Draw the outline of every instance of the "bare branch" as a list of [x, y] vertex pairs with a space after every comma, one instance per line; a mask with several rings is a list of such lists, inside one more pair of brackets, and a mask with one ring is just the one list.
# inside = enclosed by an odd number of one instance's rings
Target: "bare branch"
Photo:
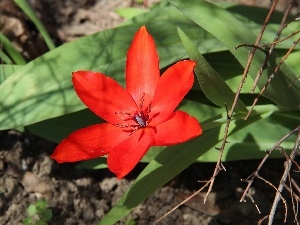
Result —
[[[249, 191], [250, 188], [254, 180], [257, 176], [260, 170], [267, 159], [272, 152], [280, 146], [282, 142], [283, 142], [289, 137], [295, 133], [300, 129], [300, 126], [298, 126], [280, 139], [269, 151], [268, 149], [268, 154], [266, 154], [264, 158], [263, 158], [261, 162], [254, 173], [246, 179], [246, 181], [248, 184], [240, 200], [240, 202], [243, 202], [245, 198], [245, 197]], [[250, 177], [250, 181], [249, 179]]]
[[292, 153], [291, 151], [290, 159], [289, 158], [286, 162], [285, 170], [283, 174], [279, 185], [278, 190], [276, 193], [272, 207], [270, 213], [269, 218], [268, 225], [271, 225], [273, 222], [274, 217], [279, 199], [280, 196], [284, 186], [283, 184], [285, 183], [287, 178], [290, 173], [291, 168], [292, 164], [292, 160], [290, 160], [295, 158], [297, 150], [298, 150], [300, 143], [300, 127], [298, 127], [298, 134]]
[[287, 58], [292, 51], [293, 51], [296, 46], [300, 41], [300, 38], [298, 38], [298, 39], [293, 45], [287, 52], [281, 60], [275, 69], [273, 73], [268, 79], [268, 80], [264, 86], [261, 90], [257, 97], [255, 99], [248, 113], [245, 118], [245, 120], [247, 119], [252, 111], [258, 100], [262, 95], [267, 88], [271, 81], [275, 76], [276, 72], [277, 73], [281, 66]]

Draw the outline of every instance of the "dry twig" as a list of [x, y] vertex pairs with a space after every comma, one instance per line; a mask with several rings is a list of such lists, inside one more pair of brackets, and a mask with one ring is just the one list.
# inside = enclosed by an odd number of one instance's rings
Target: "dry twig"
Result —
[[254, 180], [257, 176], [264, 163], [265, 163], [271, 153], [276, 149], [289, 137], [298, 131], [299, 128], [300, 130], [300, 126], [298, 126], [280, 139], [271, 149], [266, 152], [268, 152], [262, 160], [254, 173], [246, 179], [245, 180], [241, 180], [247, 182], [248, 184], [240, 200], [240, 202], [243, 202], [245, 200], [245, 196], [247, 195], [252, 184]]
[[290, 173], [291, 168], [292, 164], [292, 160], [290, 159], [294, 159], [297, 153], [300, 143], [300, 125], [297, 130], [298, 131], [298, 135], [292, 152], [289, 158], [286, 162], [285, 169], [281, 179], [280, 182], [278, 189], [276, 193], [272, 207], [270, 212], [269, 217], [268, 225], [270, 225], [273, 223], [274, 217], [279, 200], [279, 196], [280, 196], [287, 178]]

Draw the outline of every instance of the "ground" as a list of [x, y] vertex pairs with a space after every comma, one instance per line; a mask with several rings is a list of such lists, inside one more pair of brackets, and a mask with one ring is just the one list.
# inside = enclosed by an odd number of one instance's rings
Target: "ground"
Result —
[[[56, 144], [26, 132], [19, 132], [14, 130], [0, 131], [0, 223], [8, 225], [22, 224], [22, 219], [28, 216], [26, 210], [29, 205], [36, 202], [40, 198], [46, 199], [48, 206], [52, 211], [53, 216], [49, 224], [61, 225], [96, 224], [112, 207], [127, 189], [145, 165], [140, 165], [125, 179], [119, 180], [107, 170], [86, 170], [78, 168], [75, 164], [58, 164], [50, 159], [49, 155], [53, 152]], [[275, 192], [272, 188], [261, 181], [255, 182], [251, 190], [255, 205], [249, 199], [242, 203], [238, 202], [246, 184], [240, 180], [247, 178], [257, 167], [259, 160], [224, 163], [227, 172], [223, 171], [218, 176], [212, 192], [206, 205], [202, 204], [204, 194], [198, 195], [156, 224], [192, 224], [215, 225], [227, 224], [238, 225], [243, 224], [247, 225], [257, 224], [258, 220], [269, 212]], [[115, 26], [121, 22], [122, 18], [113, 12], [114, 9], [127, 6], [138, 5], [135, 1], [108, 0], [60, 1], [45, 0], [41, 1], [30, 1], [38, 14], [58, 45], [72, 40], [79, 37]], [[214, 167], [213, 163], [199, 163], [192, 165], [163, 187], [157, 191], [118, 224], [124, 224], [132, 219], [138, 224], [151, 224], [189, 196], [201, 186], [200, 181], [207, 180], [211, 177]], [[2, 28], [20, 50], [28, 59], [32, 59], [47, 51], [45, 46], [35, 29], [31, 27], [27, 19], [10, 0], [2, 0], [0, 3]], [[283, 169], [283, 159], [272, 159], [265, 165], [261, 175], [277, 186]], [[276, 224], [282, 224], [284, 213], [283, 204], [279, 203]], [[289, 209], [289, 216], [287, 224], [294, 224], [292, 216], [292, 210]], [[256, 3], [260, 1], [245, 1], [249, 3]], [[141, 5], [138, 7], [147, 7], [147, 5]], [[152, 4], [153, 0], [145, 3]]]

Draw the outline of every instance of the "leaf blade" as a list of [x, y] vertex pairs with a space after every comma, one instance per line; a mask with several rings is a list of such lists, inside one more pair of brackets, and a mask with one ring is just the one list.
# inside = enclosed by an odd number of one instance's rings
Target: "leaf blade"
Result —
[[[178, 26], [178, 32], [184, 46], [190, 58], [191, 59], [197, 62], [195, 70], [196, 76], [197, 74], [198, 81], [202, 89], [208, 98], [215, 104], [221, 107], [225, 107], [225, 104], [232, 105], [235, 95], [222, 78], [210, 65], [202, 55], [197, 49], [196, 47], [180, 28]], [[237, 111], [247, 112], [247, 108], [241, 100], [238, 100], [236, 107]]]
[[[248, 49], [242, 48], [235, 51], [234, 48], [240, 44], [255, 43], [256, 38], [254, 34], [248, 29], [246, 24], [243, 24], [227, 11], [211, 3], [201, 0], [192, 0], [188, 1], [180, 0], [168, 0], [172, 4], [202, 28], [206, 30], [212, 34], [225, 45], [243, 66], [244, 68], [247, 62]], [[292, 87], [288, 86], [296, 76], [284, 62], [280, 69], [266, 90], [264, 95], [283, 107], [299, 110], [300, 100], [300, 84], [299, 82]], [[265, 72], [258, 83], [259, 88], [262, 88], [265, 84], [268, 78], [279, 63], [278, 57], [274, 52], [269, 61], [270, 66]], [[257, 73], [260, 69], [261, 65], [264, 60], [264, 53], [256, 51], [255, 57], [252, 62], [249, 72], [250, 76], [254, 79]]]

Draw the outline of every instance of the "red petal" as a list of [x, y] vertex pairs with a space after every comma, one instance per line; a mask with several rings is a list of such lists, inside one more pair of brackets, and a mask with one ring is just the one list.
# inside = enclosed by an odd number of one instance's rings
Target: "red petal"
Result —
[[121, 124], [123, 120], [128, 118], [128, 115], [120, 114], [120, 112], [124, 112], [133, 114], [137, 111], [137, 107], [134, 101], [128, 92], [124, 88], [111, 78], [104, 75], [98, 72], [86, 71], [78, 71], [73, 73], [73, 80], [75, 90], [77, 94], [84, 104], [97, 115], [105, 120], [110, 123], [115, 124]]
[[192, 87], [194, 80], [193, 69], [196, 64], [195, 62], [188, 60], [178, 62], [167, 69], [161, 77], [156, 88], [156, 89], [152, 103], [151, 108], [150, 118], [152, 118], [149, 125], [156, 124], [162, 122], [168, 118], [185, 96]]
[[119, 180], [126, 175], [132, 170], [153, 144], [153, 130], [148, 128], [144, 129], [140, 129], [135, 132], [131, 137], [120, 144], [113, 149], [108, 156], [108, 161], [107, 159], [109, 169], [114, 173], [115, 173]]
[[159, 59], [156, 50], [155, 44], [153, 39], [147, 31], [145, 26], [142, 26], [135, 35], [131, 45], [128, 51], [127, 57], [126, 68], [126, 87], [127, 91], [131, 94], [138, 106], [141, 102], [142, 97], [143, 99], [143, 110], [147, 107], [151, 101], [153, 97], [154, 91], [160, 76], [159, 65]]
[[171, 118], [168, 120], [162, 123], [155, 126], [155, 131], [156, 135], [154, 136], [155, 140], [157, 146], [163, 146], [172, 145], [184, 142], [202, 134], [202, 129], [197, 119], [182, 111], [178, 110], [173, 113]]
[[118, 127], [115, 126], [108, 123], [99, 124], [78, 130], [71, 134], [58, 145], [55, 150], [51, 157], [53, 159], [60, 163], [65, 162], [74, 162], [89, 159], [96, 158], [108, 154], [112, 148], [122, 142], [129, 137], [128, 133], [124, 132]]

